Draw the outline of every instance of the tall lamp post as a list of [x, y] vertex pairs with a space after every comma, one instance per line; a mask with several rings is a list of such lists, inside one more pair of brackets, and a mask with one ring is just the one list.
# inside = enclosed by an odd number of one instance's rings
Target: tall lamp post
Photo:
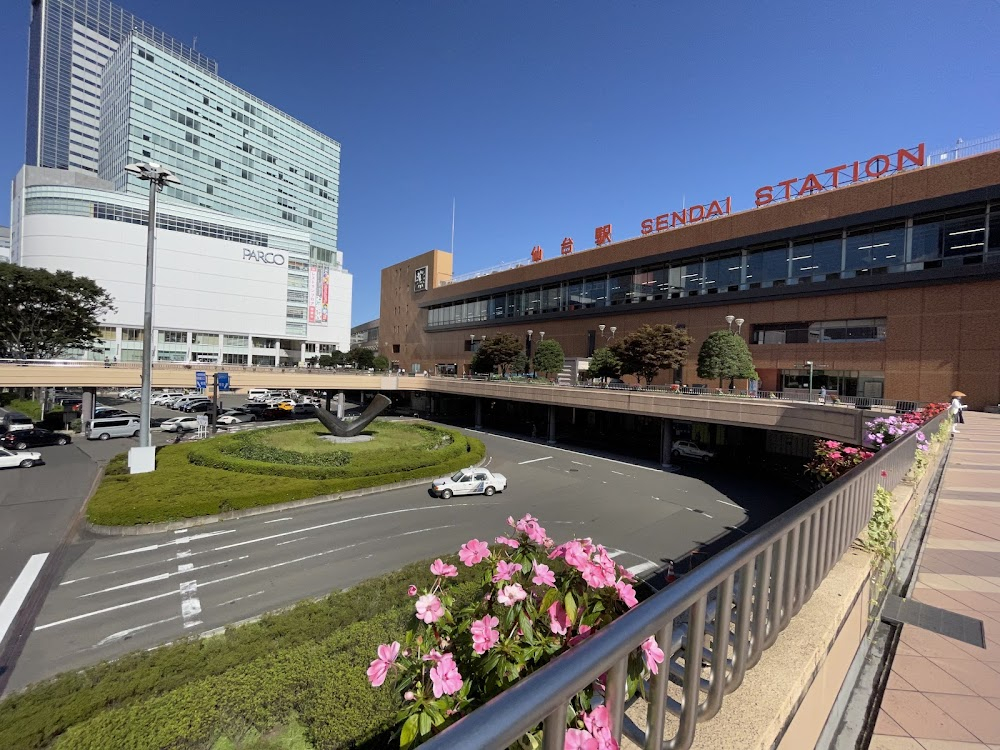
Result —
[[532, 329], [527, 329], [527, 338], [526, 351], [527, 357], [529, 361], [528, 363], [529, 369], [533, 372], [532, 362], [531, 341], [532, 336], [534, 332]]
[[155, 470], [155, 449], [150, 442], [152, 343], [152, 318], [155, 234], [156, 224], [156, 194], [167, 184], [180, 184], [180, 180], [168, 170], [155, 163], [134, 163], [124, 167], [127, 172], [149, 182], [149, 199], [144, 307], [144, 328], [142, 354], [142, 376], [140, 411], [139, 446], [130, 450], [128, 465], [131, 473], [144, 473]]

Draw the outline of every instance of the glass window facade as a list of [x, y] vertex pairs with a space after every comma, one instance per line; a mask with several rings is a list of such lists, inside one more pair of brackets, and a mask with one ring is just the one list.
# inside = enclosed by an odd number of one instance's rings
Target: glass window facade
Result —
[[862, 319], [810, 322], [796, 322], [754, 325], [751, 330], [750, 343], [755, 344], [807, 344], [884, 341], [886, 337], [886, 318]]
[[[913, 272], [945, 267], [1000, 262], [1000, 202], [993, 204], [981, 204], [874, 225], [848, 226], [828, 234], [803, 236], [679, 261], [653, 263], [635, 268], [500, 292], [482, 300], [491, 321], [540, 314], [561, 314], [583, 309], [652, 302], [791, 285], [811, 284], [878, 274]], [[437, 305], [428, 309], [428, 327], [458, 325], [483, 319], [465, 314], [470, 299]], [[834, 332], [817, 334], [816, 341], [882, 340], [885, 323], [862, 322], [852, 326], [841, 320], [843, 336]], [[809, 342], [807, 323], [780, 334], [789, 337], [777, 342], [778, 330], [761, 331], [762, 343]]]

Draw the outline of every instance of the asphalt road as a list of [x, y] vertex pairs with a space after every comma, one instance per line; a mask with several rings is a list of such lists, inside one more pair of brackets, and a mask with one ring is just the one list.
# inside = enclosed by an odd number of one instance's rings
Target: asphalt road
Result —
[[430, 498], [423, 486], [171, 533], [128, 538], [82, 539], [74, 545], [36, 620], [6, 690], [14, 690], [54, 674], [214, 629], [344, 587], [416, 560], [452, 552], [472, 537], [489, 540], [506, 531], [505, 517], [534, 513], [556, 541], [587, 535], [613, 549], [617, 560], [641, 576], [650, 576], [669, 559], [677, 559], [736, 528], [756, 526], [783, 508], [788, 492], [745, 479], [720, 480], [717, 472], [698, 470], [691, 476], [551, 447], [528, 441], [483, 434], [491, 457], [490, 468], [508, 476], [509, 490], [494, 496], [454, 497], [447, 501]]

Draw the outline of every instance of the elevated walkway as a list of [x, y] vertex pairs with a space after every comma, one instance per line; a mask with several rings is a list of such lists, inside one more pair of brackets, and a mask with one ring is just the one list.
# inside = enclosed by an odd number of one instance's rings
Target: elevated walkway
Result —
[[918, 564], [911, 595], [912, 600], [982, 621], [986, 648], [913, 625], [903, 624], [869, 750], [985, 750], [1000, 747], [1000, 415], [971, 413], [956, 434]]

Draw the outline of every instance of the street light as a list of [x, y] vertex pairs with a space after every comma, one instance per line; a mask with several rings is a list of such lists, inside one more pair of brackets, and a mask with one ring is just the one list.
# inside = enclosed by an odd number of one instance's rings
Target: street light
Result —
[[607, 329], [610, 331], [610, 336], [605, 336], [604, 332], [606, 327], [604, 324], [600, 324], [598, 327], [601, 336], [603, 340], [608, 341], [614, 339], [617, 328], [616, 326], [611, 326]]
[[156, 228], [156, 194], [167, 184], [180, 184], [180, 180], [168, 170], [155, 163], [134, 163], [126, 166], [125, 171], [149, 182], [149, 198], [144, 308], [144, 328], [142, 354], [142, 373], [139, 436], [139, 447], [130, 449], [129, 464], [130, 473], [145, 473], [155, 469], [155, 449], [151, 444], [149, 428], [151, 412], [152, 320], [155, 230]]
[[545, 332], [544, 331], [540, 331], [539, 334], [542, 341], [544, 341]]

